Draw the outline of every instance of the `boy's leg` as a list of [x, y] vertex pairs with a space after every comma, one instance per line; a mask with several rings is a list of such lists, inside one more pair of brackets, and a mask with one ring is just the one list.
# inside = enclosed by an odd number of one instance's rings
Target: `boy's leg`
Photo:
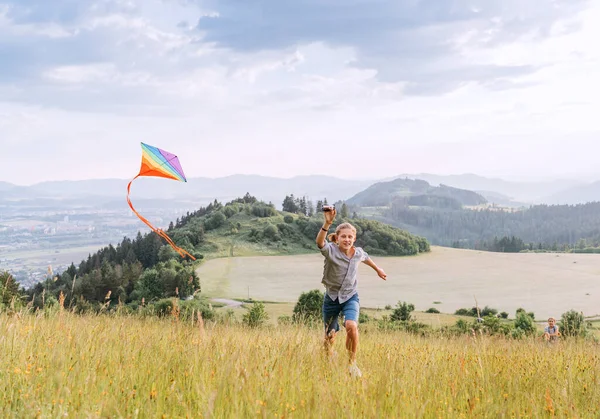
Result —
[[358, 294], [356, 294], [343, 304], [344, 324], [347, 333], [346, 340], [346, 347], [348, 351], [349, 361], [351, 364], [355, 362], [359, 343], [358, 320], [360, 308]]
[[322, 310], [325, 334], [324, 339], [324, 348], [327, 355], [333, 355], [333, 346], [336, 334], [339, 330], [338, 317], [341, 310], [341, 306], [336, 298], [335, 302], [325, 293]]

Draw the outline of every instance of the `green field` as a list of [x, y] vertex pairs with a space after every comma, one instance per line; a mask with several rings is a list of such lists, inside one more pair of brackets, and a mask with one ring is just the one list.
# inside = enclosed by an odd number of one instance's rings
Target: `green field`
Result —
[[583, 341], [567, 341], [554, 345], [543, 344], [539, 339], [522, 341], [490, 337], [424, 338], [400, 332], [380, 332], [373, 330], [362, 334], [358, 359], [364, 377], [352, 380], [348, 375], [343, 342], [336, 342], [337, 356], [329, 360], [322, 354], [320, 330], [303, 327], [269, 327], [257, 329], [208, 323], [203, 327], [173, 317], [165, 319], [110, 316], [80, 316], [61, 312], [51, 315], [0, 316], [0, 417], [155, 418], [232, 418], [253, 417], [302, 418], [407, 417], [456, 418], [547, 417], [594, 418], [600, 416], [600, 394], [597, 390], [600, 365], [596, 344]]
[[[433, 247], [431, 253], [408, 257], [372, 257], [388, 273], [388, 280], [382, 282], [368, 266], [361, 266], [359, 273], [361, 306], [375, 309], [405, 301], [413, 303], [419, 312], [434, 307], [444, 313], [452, 313], [458, 308], [475, 306], [475, 297], [480, 307], [489, 306], [508, 313], [513, 317], [517, 308], [522, 307], [535, 313], [537, 319], [556, 317], [571, 309], [583, 311], [586, 316], [600, 315], [600, 255], [584, 254], [521, 253], [517, 254], [494, 253], [469, 250]], [[323, 265], [323, 257], [315, 250], [314, 254], [291, 256], [261, 256], [220, 258], [206, 261], [197, 270], [204, 293], [212, 297], [239, 298], [285, 302], [295, 302], [301, 293], [315, 288], [322, 289], [321, 280]]]

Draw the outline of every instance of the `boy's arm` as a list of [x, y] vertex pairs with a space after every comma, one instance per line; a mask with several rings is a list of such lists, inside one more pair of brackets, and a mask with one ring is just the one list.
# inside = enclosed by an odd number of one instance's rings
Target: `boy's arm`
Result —
[[362, 262], [369, 266], [376, 271], [379, 277], [385, 280], [386, 280], [387, 276], [385, 272], [374, 263], [371, 258], [368, 258]]
[[316, 242], [317, 246], [321, 249], [325, 246], [325, 240], [328, 233], [327, 231], [331, 226], [336, 215], [336, 211], [334, 208], [332, 211], [324, 212], [324, 223], [318, 234], [317, 233]]

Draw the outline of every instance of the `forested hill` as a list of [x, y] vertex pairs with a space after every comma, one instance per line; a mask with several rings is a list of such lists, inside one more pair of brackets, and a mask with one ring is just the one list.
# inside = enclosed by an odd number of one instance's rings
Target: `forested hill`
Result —
[[[27, 300], [33, 302], [34, 307], [42, 307], [50, 301], [64, 298], [64, 304], [82, 311], [95, 310], [120, 304], [135, 307], [171, 297], [189, 297], [200, 292], [200, 282], [191, 259], [183, 259], [154, 232], [143, 234], [139, 233], [134, 240], [127, 238], [115, 246], [110, 245], [91, 255], [77, 266], [73, 263], [68, 270], [27, 290]], [[247, 194], [243, 198], [239, 198], [224, 205], [216, 201], [171, 223], [167, 232], [177, 245], [184, 248], [198, 259], [241, 255], [298, 254], [318, 251], [314, 241], [323, 223], [322, 212], [313, 215], [279, 212], [272, 206]], [[344, 220], [339, 216], [332, 228], [342, 221], [351, 221], [358, 230], [357, 244], [373, 255], [411, 255], [429, 251], [429, 243], [424, 239], [376, 221], [360, 219]]]
[[432, 186], [424, 180], [404, 178], [386, 182], [377, 183], [362, 191], [346, 201], [349, 205], [353, 205], [362, 207], [387, 206], [395, 202], [411, 206], [441, 208], [451, 208], [458, 209], [464, 206], [474, 206], [487, 203], [487, 200], [481, 195], [475, 192], [451, 187], [444, 185], [437, 186]]
[[600, 201], [577, 205], [537, 205], [520, 211], [494, 209], [474, 210], [452, 210], [440, 211], [416, 209], [399, 204], [394, 204], [384, 212], [383, 220], [425, 237], [434, 244], [483, 249], [488, 249], [495, 238], [509, 237], [514, 236], [534, 249], [563, 250], [568, 247], [581, 249], [600, 246]]

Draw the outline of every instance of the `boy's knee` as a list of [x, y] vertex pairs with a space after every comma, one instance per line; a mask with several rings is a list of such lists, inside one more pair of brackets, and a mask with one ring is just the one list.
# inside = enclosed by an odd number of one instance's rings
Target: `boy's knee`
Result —
[[351, 333], [354, 334], [358, 333], [358, 326], [356, 322], [351, 320], [347, 320], [345, 323], [345, 326], [347, 333]]

